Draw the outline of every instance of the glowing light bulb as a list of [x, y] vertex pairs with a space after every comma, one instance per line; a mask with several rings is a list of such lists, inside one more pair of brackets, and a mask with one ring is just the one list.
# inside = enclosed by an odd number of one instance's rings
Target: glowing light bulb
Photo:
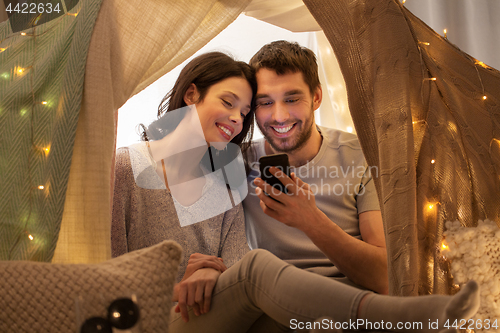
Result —
[[353, 128], [349, 126], [347, 128], [347, 132], [352, 133], [353, 132]]
[[18, 73], [21, 73], [19, 74], [23, 73], [24, 69], [23, 68], [19, 68], [18, 71]]
[[34, 238], [31, 234], [27, 236], [29, 237], [28, 238], [32, 241]]
[[405, 4], [406, 0], [402, 0], [402, 4]]
[[419, 42], [419, 43], [424, 45], [428, 46], [431, 44], [428, 42]]
[[429, 81], [435, 81], [438, 79], [434, 77], [431, 78], [424, 78], [424, 81], [428, 80]]
[[487, 66], [484, 62], [476, 60], [475, 64], [480, 66], [484, 68], [489, 68], [489, 66]]
[[76, 17], [78, 14], [79, 13], [68, 13], [66, 14], [72, 16]]
[[26, 33], [25, 32], [21, 32], [20, 35], [25, 36], [26, 36]]
[[487, 96], [485, 95], [481, 98], [484, 100], [488, 99], [487, 98]]
[[443, 250], [447, 250], [448, 248], [449, 247], [445, 244], [444, 240], [441, 244], [441, 249]]
[[447, 29], [444, 29], [444, 38], [447, 38]]
[[6, 48], [0, 48], [0, 53], [6, 50]]
[[45, 148], [44, 149], [45, 153], [48, 154], [49, 154], [50, 150], [50, 146], [49, 146]]
[[47, 105], [47, 101], [42, 101], [44, 102], [40, 102], [42, 103], [40, 104]]
[[431, 164], [434, 164], [435, 162], [435, 160], [433, 158], [431, 161]]
[[39, 188], [38, 189], [42, 190], [45, 188], [43, 187], [45, 186], [41, 185], [37, 187]]

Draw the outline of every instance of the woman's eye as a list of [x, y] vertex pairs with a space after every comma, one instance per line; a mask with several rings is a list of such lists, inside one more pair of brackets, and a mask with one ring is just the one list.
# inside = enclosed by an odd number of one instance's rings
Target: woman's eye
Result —
[[240, 114], [243, 119], [246, 117], [246, 114], [242, 112]]
[[232, 107], [232, 105], [229, 101], [222, 99], [223, 104], [227, 106], [228, 107]]

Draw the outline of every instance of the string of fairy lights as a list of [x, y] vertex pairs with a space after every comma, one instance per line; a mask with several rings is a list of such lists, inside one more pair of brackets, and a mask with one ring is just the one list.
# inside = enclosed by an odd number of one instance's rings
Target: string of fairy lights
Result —
[[[38, 49], [38, 42], [37, 38], [50, 32], [56, 28], [56, 25], [42, 32], [37, 34], [37, 24], [42, 15], [40, 15], [33, 21], [33, 26], [28, 32], [22, 31], [18, 33], [9, 35], [8, 39], [16, 36], [20, 36], [32, 39], [33, 51], [32, 62], [27, 66], [21, 65], [15, 66], [11, 71], [11, 75], [7, 72], [0, 75], [1, 78], [5, 79], [20, 80], [29, 74], [29, 83], [31, 99], [31, 107], [22, 107], [18, 114], [23, 117], [28, 115], [30, 124], [30, 139], [32, 150], [46, 162], [51, 151], [51, 143], [39, 144], [35, 143], [34, 128], [34, 116], [35, 112], [39, 111], [39, 107], [50, 108], [53, 103], [49, 100], [40, 100], [36, 98], [36, 94], [34, 88], [35, 72], [34, 67]], [[28, 213], [24, 219], [22, 230], [12, 244], [9, 250], [9, 260], [13, 259], [12, 255], [15, 248], [22, 241], [23, 235], [31, 242], [36, 241], [36, 233], [30, 231], [28, 227], [33, 211], [34, 203], [35, 191], [42, 191], [46, 198], [49, 194], [50, 184], [42, 182], [36, 184], [31, 171], [34, 158], [31, 153], [27, 155], [27, 176], [29, 179], [29, 198]], [[60, 24], [63, 16], [71, 16], [76, 18], [80, 12], [72, 13], [68, 12], [64, 1], [61, 1], [65, 14], [57, 18]], [[0, 47], [0, 53], [7, 51], [9, 46], [4, 47]]]
[[[474, 66], [481, 89], [481, 96], [479, 102], [484, 102], [488, 100], [488, 98], [478, 67], [479, 66], [487, 69], [491, 68], [482, 62], [467, 56]], [[430, 46], [430, 43], [425, 41], [419, 41], [417, 44], [417, 48], [420, 54], [420, 59], [424, 78], [422, 84], [422, 88], [423, 88], [425, 83], [437, 83], [438, 78], [434, 77], [425, 77], [425, 70], [426, 68], [424, 64], [422, 47], [426, 47]], [[440, 200], [432, 199], [424, 204], [424, 216], [432, 216], [436, 218], [438, 207], [442, 204], [438, 201]], [[428, 127], [428, 124], [426, 120], [422, 119], [423, 120], [414, 120], [412, 121], [414, 133], [419, 126]], [[491, 157], [492, 146], [495, 142], [500, 150], [500, 140], [495, 138], [494, 127], [493, 130], [492, 137], [489, 149]], [[440, 251], [447, 250], [448, 246], [444, 238], [442, 239], [437, 249]], [[448, 40], [448, 29], [444, 28], [443, 31], [443, 38]], [[424, 100], [424, 89], [421, 90], [422, 105], [425, 105]], [[434, 166], [436, 165], [436, 159], [432, 157], [429, 162]], [[446, 107], [451, 111], [450, 108], [444, 100], [443, 101]], [[404, 5], [407, 0], [401, 0], [401, 4]], [[434, 62], [434, 59], [427, 54], [429, 59]], [[493, 116], [489, 113], [490, 118]], [[431, 152], [431, 156], [435, 155]], [[467, 164], [467, 168], [469, 168], [469, 164]], [[468, 170], [468, 171], [470, 175], [470, 170]], [[432, 144], [430, 148], [432, 149]]]

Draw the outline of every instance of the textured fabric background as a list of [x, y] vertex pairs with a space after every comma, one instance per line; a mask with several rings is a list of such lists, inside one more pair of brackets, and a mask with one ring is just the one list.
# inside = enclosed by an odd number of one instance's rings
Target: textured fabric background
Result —
[[100, 0], [80, 1], [71, 12], [79, 15], [64, 15], [38, 27], [24, 31], [25, 35], [12, 32], [8, 20], [0, 24], [0, 69], [0, 255], [0, 259], [51, 261], [59, 233], [68, 181], [79, 112], [81, 106], [86, 57], [94, 23], [99, 11]]
[[396, 0], [366, 1], [333, 1], [303, 0], [324, 31], [336, 54], [346, 83], [350, 109], [363, 151], [369, 164], [378, 166], [380, 177], [376, 179], [385, 227], [389, 260], [390, 293], [396, 295], [409, 295], [453, 292], [455, 288], [448, 272], [448, 265], [439, 253], [444, 221], [458, 219], [463, 225], [474, 226], [478, 219], [500, 220], [499, 178], [500, 174], [500, 142], [499, 121], [500, 73], [492, 68], [484, 68], [417, 19]]

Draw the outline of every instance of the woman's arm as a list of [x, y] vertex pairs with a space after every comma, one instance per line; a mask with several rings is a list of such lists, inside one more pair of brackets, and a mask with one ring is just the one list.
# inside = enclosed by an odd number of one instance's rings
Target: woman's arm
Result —
[[131, 167], [128, 149], [124, 148], [121, 148], [116, 151], [114, 190], [113, 195], [113, 204], [111, 228], [111, 251], [112, 257], [116, 257], [128, 252], [127, 231], [127, 226], [130, 216], [130, 204], [131, 190], [134, 180]]
[[246, 237], [244, 213], [242, 204], [240, 203], [232, 209], [226, 212], [224, 218], [221, 230], [221, 239], [219, 251], [220, 256], [227, 267], [231, 267], [235, 263], [241, 259], [249, 250], [248, 243]]

